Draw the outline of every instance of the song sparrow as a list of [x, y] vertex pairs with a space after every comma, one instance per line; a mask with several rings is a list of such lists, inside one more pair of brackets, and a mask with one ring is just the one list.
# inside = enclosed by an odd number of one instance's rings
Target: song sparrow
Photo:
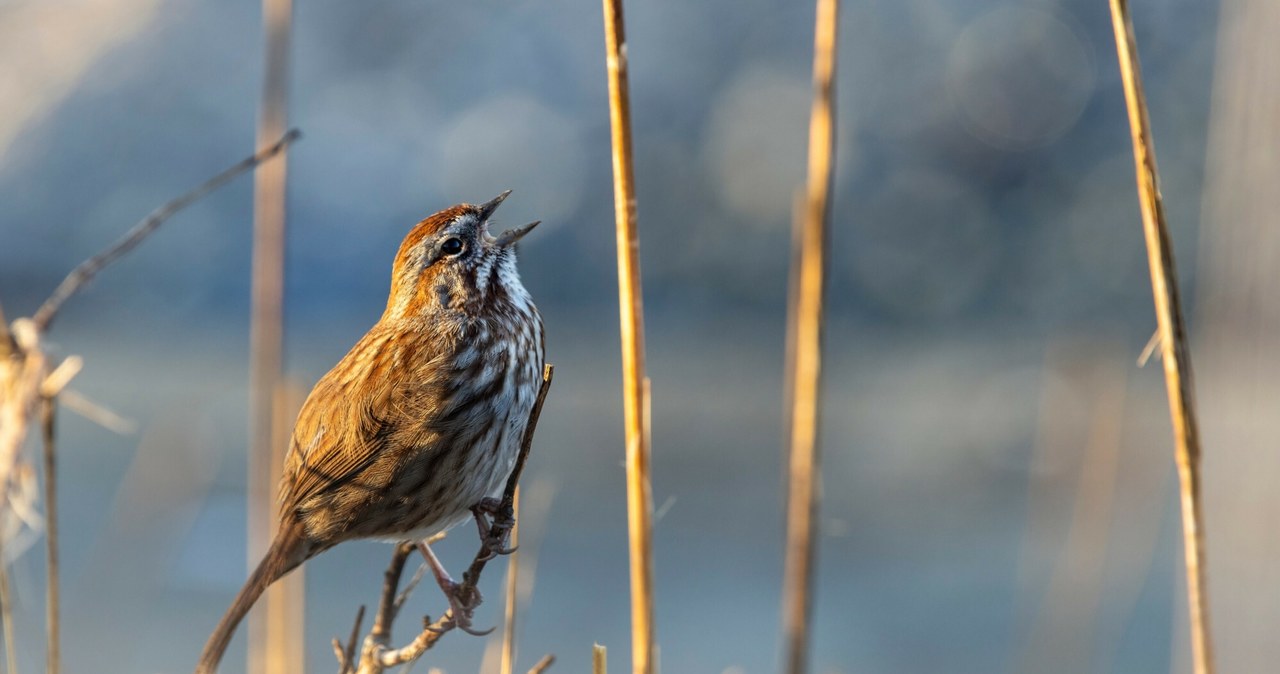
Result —
[[513, 244], [535, 227], [537, 222], [492, 237], [486, 221], [510, 191], [482, 205], [459, 204], [420, 221], [402, 242], [393, 264], [391, 290], [383, 316], [337, 365], [316, 384], [297, 417], [280, 489], [282, 506], [277, 533], [264, 559], [251, 575], [205, 646], [196, 673], [209, 674], [216, 669], [236, 627], [267, 586], [310, 558], [343, 541], [360, 538], [399, 540], [423, 539], [467, 519], [468, 512], [501, 488], [511, 470], [539, 387], [544, 356], [542, 319], [518, 276]]

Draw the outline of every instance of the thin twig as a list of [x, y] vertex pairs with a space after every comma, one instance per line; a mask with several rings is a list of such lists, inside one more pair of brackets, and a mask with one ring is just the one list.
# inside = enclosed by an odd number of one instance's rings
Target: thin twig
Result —
[[512, 674], [515, 657], [515, 639], [519, 566], [519, 552], [520, 490], [517, 488], [514, 494], [513, 507], [514, 524], [510, 533], [510, 547], [513, 551], [508, 556], [505, 608], [505, 615], [500, 665], [500, 674]]
[[628, 72], [628, 60], [622, 0], [603, 0], [604, 26], [610, 109], [619, 287], [619, 299], [626, 451], [627, 493], [630, 566], [632, 648], [633, 674], [652, 674], [654, 645], [652, 548], [652, 504], [650, 470], [650, 438], [645, 422], [647, 404], [642, 291], [640, 273], [638, 227], [633, 167]]
[[46, 612], [47, 650], [46, 673], [51, 674], [60, 673], [60, 601], [57, 496], [55, 427], [56, 415], [56, 397], [45, 397], [41, 405], [41, 417], [43, 433], [45, 493], [45, 534], [47, 559], [46, 578]]
[[1179, 476], [1193, 666], [1196, 674], [1211, 674], [1214, 670], [1208, 608], [1200, 465], [1201, 449], [1194, 400], [1190, 357], [1178, 288], [1174, 257], [1160, 193], [1157, 165], [1147, 106], [1143, 92], [1135, 38], [1127, 0], [1110, 0], [1119, 63], [1129, 115], [1139, 198], [1160, 337], [1167, 392], [1174, 432], [1175, 458]]
[[1161, 344], [1161, 333], [1157, 327], [1138, 357], [1136, 363], [1139, 368], [1144, 368], [1150, 358]]
[[64, 302], [86, 285], [94, 276], [117, 259], [132, 250], [170, 217], [239, 175], [253, 168], [274, 156], [300, 136], [300, 132], [295, 129], [290, 131], [274, 144], [237, 163], [185, 194], [174, 199], [158, 208], [137, 224], [122, 238], [111, 246], [78, 265], [57, 287], [52, 294], [41, 306], [32, 319], [40, 332], [46, 331]]
[[332, 639], [332, 646], [340, 666], [338, 674], [348, 674], [355, 671], [355, 651], [366, 609], [365, 605], [359, 605], [351, 632], [345, 645], [336, 637]]
[[109, 430], [121, 435], [131, 434], [136, 430], [137, 426], [133, 420], [126, 418], [96, 402], [88, 398], [74, 389], [64, 388], [58, 396], [59, 403], [71, 411]]
[[532, 667], [528, 672], [528, 674], [541, 674], [550, 668], [550, 667], [555, 661], [555, 656], [552, 654], [547, 654]]
[[810, 121], [808, 175], [803, 229], [800, 235], [799, 271], [792, 321], [795, 327], [793, 361], [789, 368], [794, 380], [788, 388], [792, 396], [787, 533], [783, 605], [784, 670], [790, 674], [802, 674], [807, 671], [811, 616], [813, 611], [812, 593], [816, 537], [815, 533], [819, 496], [817, 485], [821, 472], [818, 433], [820, 414], [821, 346], [826, 265], [834, 149], [834, 72], [836, 59], [838, 0], [818, 0], [815, 23], [813, 84], [814, 96]]
[[389, 637], [394, 620], [397, 615], [400, 604], [396, 601], [397, 597], [397, 589], [408, 557], [416, 550], [416, 546], [410, 542], [400, 542], [394, 549], [391, 562], [387, 570], [384, 574], [384, 582], [378, 610], [370, 634], [376, 637]]
[[529, 417], [516, 461], [504, 487], [503, 496], [503, 503], [508, 506], [514, 504], [516, 488], [531, 450], [534, 433], [554, 375], [554, 366], [548, 362], [544, 367], [541, 384]]

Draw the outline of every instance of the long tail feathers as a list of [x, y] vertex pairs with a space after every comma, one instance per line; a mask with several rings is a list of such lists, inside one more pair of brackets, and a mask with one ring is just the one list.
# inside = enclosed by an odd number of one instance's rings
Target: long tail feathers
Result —
[[277, 535], [270, 549], [246, 582], [208, 640], [194, 674], [214, 674], [237, 628], [251, 608], [270, 585], [296, 567], [304, 560], [305, 556], [299, 554], [299, 539], [283, 528]]

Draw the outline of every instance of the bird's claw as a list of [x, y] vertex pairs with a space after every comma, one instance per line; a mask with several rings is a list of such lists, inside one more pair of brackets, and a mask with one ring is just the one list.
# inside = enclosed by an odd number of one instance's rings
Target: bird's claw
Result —
[[472, 618], [474, 610], [482, 601], [482, 597], [478, 589], [450, 582], [447, 586], [442, 586], [450, 607], [448, 622], [454, 627], [474, 636], [485, 636], [493, 632], [495, 628], [490, 628], [486, 630], [476, 630], [472, 628]]
[[516, 551], [518, 546], [507, 546], [507, 540], [515, 522], [511, 507], [498, 498], [486, 497], [471, 508], [477, 524], [481, 541], [485, 551], [480, 559], [487, 561], [501, 555], [508, 555]]

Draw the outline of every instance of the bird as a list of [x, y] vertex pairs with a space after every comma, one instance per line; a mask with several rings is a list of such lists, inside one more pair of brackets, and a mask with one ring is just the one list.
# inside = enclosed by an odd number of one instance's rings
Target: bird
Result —
[[[541, 380], [545, 335], [542, 319], [517, 270], [515, 244], [540, 222], [490, 235], [489, 218], [510, 193], [509, 189], [483, 205], [457, 204], [421, 220], [406, 235], [395, 256], [387, 304], [379, 320], [313, 388], [297, 415], [279, 489], [280, 506], [277, 530], [267, 553], [245, 583], [204, 647], [195, 674], [214, 673], [238, 625], [269, 585], [313, 557], [347, 540], [422, 541], [474, 516], [484, 534], [484, 511], [493, 512], [495, 498], [513, 468]], [[448, 596], [456, 617], [469, 612], [458, 596]], [[442, 569], [428, 546], [420, 545], [440, 580]]]

